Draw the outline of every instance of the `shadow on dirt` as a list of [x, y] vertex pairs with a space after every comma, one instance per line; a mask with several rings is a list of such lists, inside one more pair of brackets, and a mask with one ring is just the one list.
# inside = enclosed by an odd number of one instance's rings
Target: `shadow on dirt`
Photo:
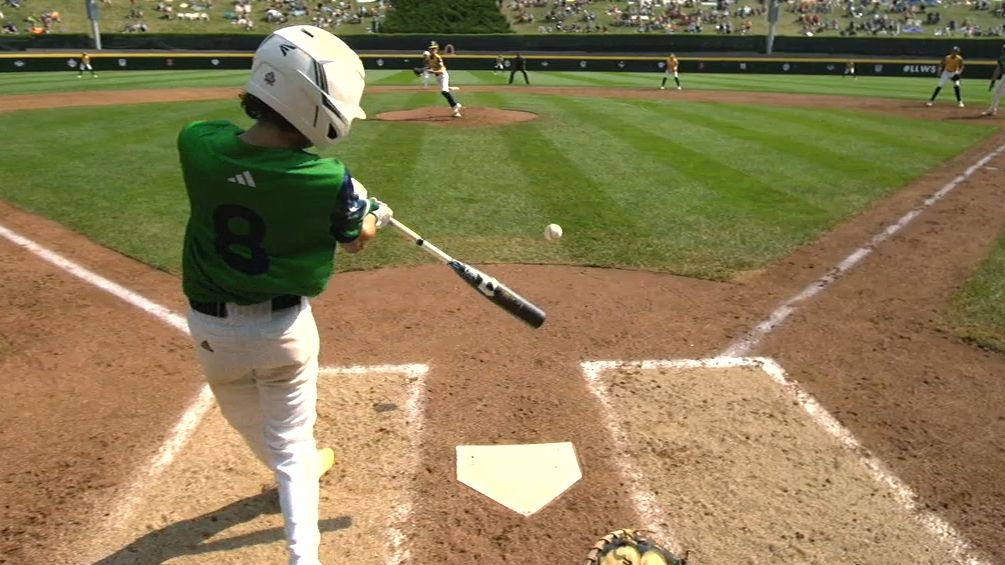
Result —
[[[97, 561], [95, 565], [113, 565], [162, 563], [180, 556], [223, 552], [255, 545], [273, 543], [285, 539], [282, 528], [272, 528], [209, 542], [204, 541], [237, 524], [247, 522], [261, 515], [280, 513], [277, 490], [273, 488], [258, 495], [246, 498], [194, 518], [174, 523], [146, 534], [110, 555]], [[352, 518], [348, 516], [319, 520], [319, 527], [322, 533], [346, 529], [352, 525]]]

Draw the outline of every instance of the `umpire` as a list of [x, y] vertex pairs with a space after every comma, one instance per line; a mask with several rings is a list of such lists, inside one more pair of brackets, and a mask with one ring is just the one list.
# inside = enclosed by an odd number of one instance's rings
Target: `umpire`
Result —
[[511, 71], [509, 79], [509, 84], [513, 84], [514, 77], [517, 71], [522, 73], [525, 80], [525, 83], [529, 85], [529, 79], [526, 70], [526, 59], [519, 53], [516, 54], [511, 67]]

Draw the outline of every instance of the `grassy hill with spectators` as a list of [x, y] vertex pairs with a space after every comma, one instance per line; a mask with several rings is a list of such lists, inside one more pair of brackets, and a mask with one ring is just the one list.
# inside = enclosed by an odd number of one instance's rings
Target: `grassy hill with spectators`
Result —
[[[462, 0], [442, 0], [443, 7], [436, 8], [438, 0], [398, 0], [399, 15], [386, 0], [101, 0], [101, 30], [106, 33], [129, 32], [214, 34], [241, 32], [263, 34], [283, 25], [311, 23], [343, 35], [409, 31], [449, 33], [468, 25], [467, 33], [514, 32], [524, 34], [559, 33], [690, 33], [715, 34], [720, 33], [765, 35], [768, 30], [763, 4], [755, 0], [736, 0], [719, 7], [715, 1], [627, 0], [614, 1], [574, 0], [464, 0], [478, 5], [461, 5]], [[950, 37], [1005, 37], [1005, 2], [941, 0], [882, 2], [815, 0], [783, 3], [777, 34], [782, 35]], [[39, 33], [88, 33], [89, 27], [81, 0], [2, 0], [0, 24], [23, 36], [34, 28]]]
[[500, 12], [495, 0], [394, 0], [393, 9], [388, 12], [382, 31], [390, 33], [422, 33], [426, 32], [451, 34], [508, 33], [512, 31], [506, 19]]
[[[553, 33], [719, 33], [767, 35], [768, 27], [764, 4], [756, 0], [738, 0], [720, 5], [715, 1], [685, 0], [680, 1], [646, 0], [626, 2], [604, 2], [585, 0], [504, 0], [503, 11], [518, 34]], [[811, 1], [780, 2], [781, 16], [776, 31], [777, 35], [875, 36], [928, 37], [939, 36], [963, 38], [1005, 35], [1005, 3], [986, 0], [945, 1], [937, 0], [914, 1]]]

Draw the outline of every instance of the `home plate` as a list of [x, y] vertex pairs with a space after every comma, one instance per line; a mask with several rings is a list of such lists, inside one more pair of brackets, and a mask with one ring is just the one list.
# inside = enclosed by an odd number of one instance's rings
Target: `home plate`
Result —
[[457, 446], [457, 480], [523, 516], [532, 515], [557, 498], [580, 479], [582, 475], [573, 444], [569, 442], [558, 443], [515, 445]]

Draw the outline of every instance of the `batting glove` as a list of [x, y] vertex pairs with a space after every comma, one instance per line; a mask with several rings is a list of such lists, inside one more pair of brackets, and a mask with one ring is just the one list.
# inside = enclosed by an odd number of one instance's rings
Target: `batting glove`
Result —
[[369, 208], [367, 213], [375, 216], [377, 229], [381, 229], [388, 224], [393, 216], [393, 211], [390, 206], [374, 197], [368, 198]]

